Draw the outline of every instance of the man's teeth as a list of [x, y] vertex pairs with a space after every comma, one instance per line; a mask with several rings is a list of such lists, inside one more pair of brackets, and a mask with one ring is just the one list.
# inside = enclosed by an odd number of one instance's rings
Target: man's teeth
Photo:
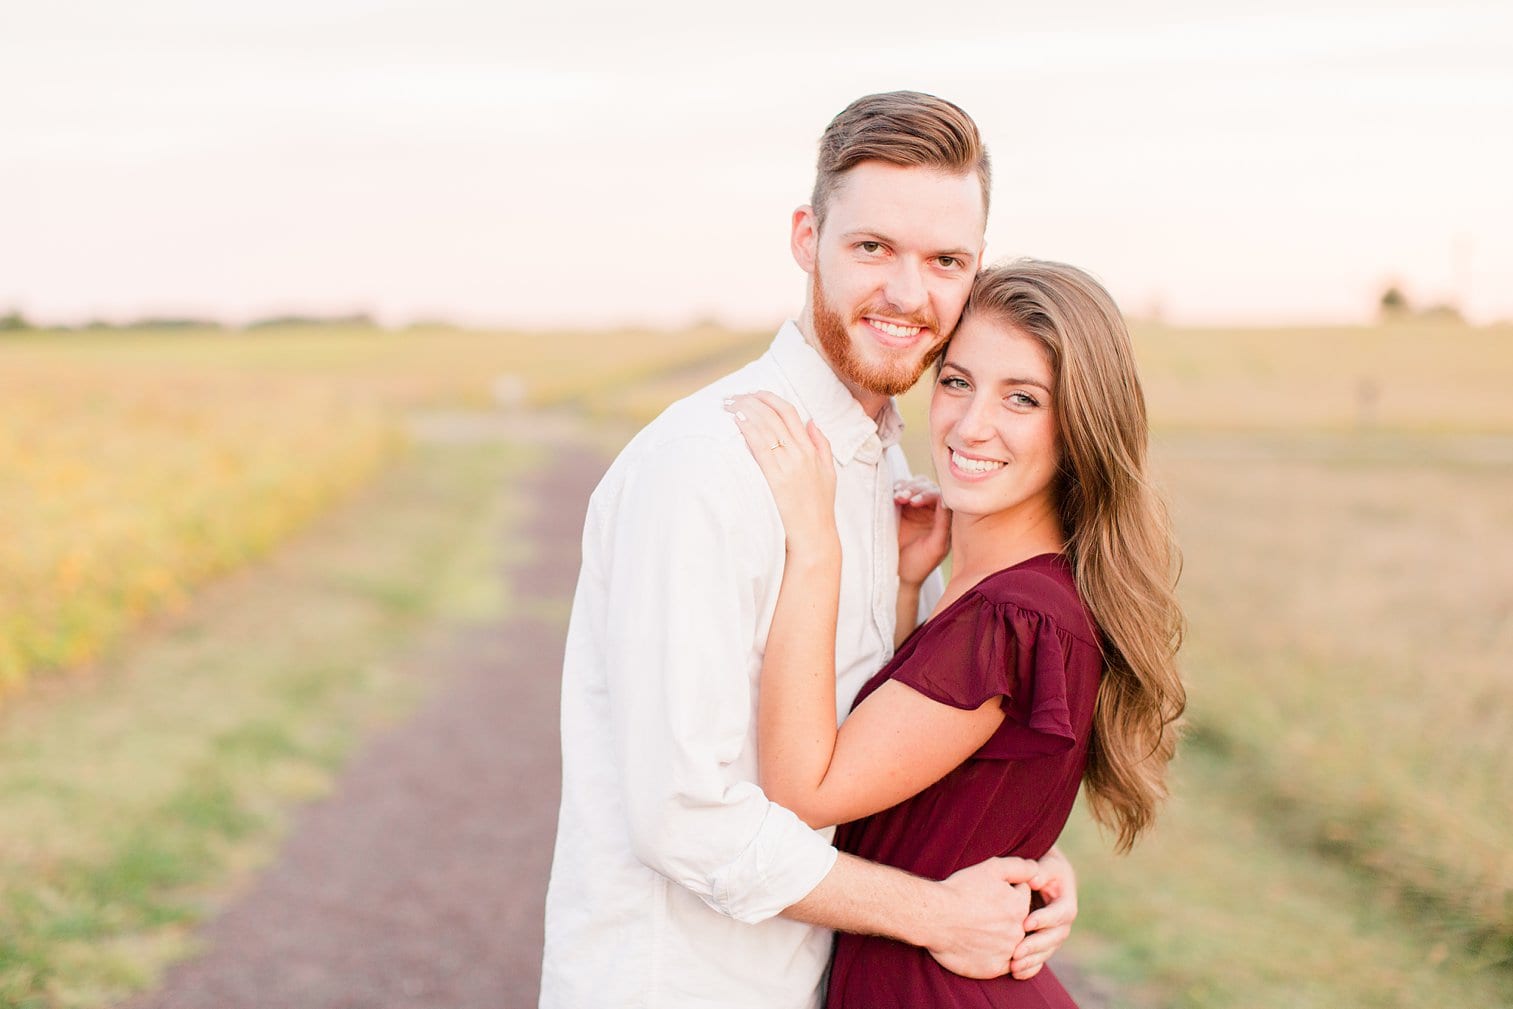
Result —
[[903, 326], [877, 320], [869, 320], [874, 327], [885, 333], [898, 338], [911, 338], [919, 333], [922, 327], [914, 326]]
[[972, 459], [953, 451], [951, 456], [953, 464], [960, 469], [967, 472], [983, 473], [992, 471], [1003, 467], [1006, 463], [1000, 461]]

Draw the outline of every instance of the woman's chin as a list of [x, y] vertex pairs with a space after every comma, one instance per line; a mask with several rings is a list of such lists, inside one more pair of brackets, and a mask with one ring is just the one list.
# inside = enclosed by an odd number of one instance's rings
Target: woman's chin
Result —
[[958, 489], [953, 488], [949, 489], [943, 487], [941, 491], [941, 503], [955, 514], [975, 514], [972, 499], [973, 495], [963, 493]]

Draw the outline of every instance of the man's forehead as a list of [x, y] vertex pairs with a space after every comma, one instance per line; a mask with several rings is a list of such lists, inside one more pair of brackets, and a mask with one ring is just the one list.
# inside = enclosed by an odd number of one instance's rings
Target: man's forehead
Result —
[[986, 213], [980, 180], [975, 171], [958, 174], [932, 168], [899, 166], [867, 160], [841, 175], [826, 209], [825, 230], [841, 234], [871, 232], [901, 244], [924, 246], [941, 250], [976, 250], [982, 247]]

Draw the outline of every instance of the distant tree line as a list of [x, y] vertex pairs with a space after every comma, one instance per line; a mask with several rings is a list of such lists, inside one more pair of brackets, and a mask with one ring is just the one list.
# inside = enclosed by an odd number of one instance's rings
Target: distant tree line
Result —
[[[77, 325], [44, 325], [33, 323], [19, 310], [12, 310], [0, 316], [0, 332], [109, 332], [114, 331], [129, 332], [149, 330], [212, 330], [216, 331], [253, 330], [295, 326], [311, 327], [334, 326], [356, 328], [380, 328], [375, 319], [367, 313], [322, 316], [312, 315], [279, 315], [255, 319], [241, 326], [229, 326], [220, 320], [191, 317], [162, 317], [154, 316], [120, 322], [93, 320]], [[426, 324], [433, 327], [446, 325], [438, 321]]]
[[1385, 289], [1378, 301], [1378, 314], [1381, 320], [1388, 322], [1415, 319], [1462, 322], [1464, 318], [1459, 308], [1450, 302], [1436, 302], [1422, 307], [1414, 305], [1406, 295], [1395, 283]]
[[249, 330], [280, 327], [305, 326], [336, 326], [377, 328], [377, 322], [365, 312], [347, 315], [325, 316], [283, 315], [266, 317], [249, 322], [241, 328]]

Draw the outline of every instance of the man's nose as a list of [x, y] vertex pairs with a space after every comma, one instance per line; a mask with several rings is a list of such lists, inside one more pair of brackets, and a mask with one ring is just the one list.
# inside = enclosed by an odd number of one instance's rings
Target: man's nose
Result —
[[885, 296], [890, 304], [905, 314], [918, 314], [926, 307], [927, 291], [922, 274], [923, 264], [912, 261], [910, 257], [901, 257], [888, 279]]

